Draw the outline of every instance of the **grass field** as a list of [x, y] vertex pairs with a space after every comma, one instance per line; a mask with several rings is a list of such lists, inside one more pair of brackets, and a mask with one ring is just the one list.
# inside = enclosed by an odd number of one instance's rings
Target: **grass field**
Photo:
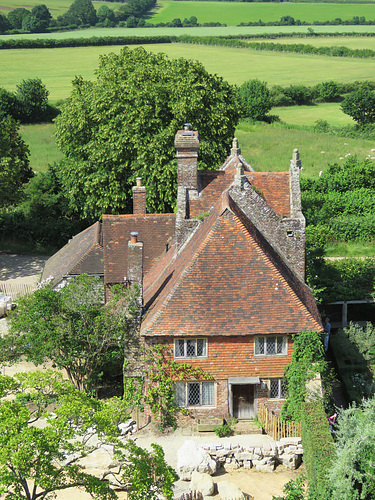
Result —
[[356, 155], [360, 158], [364, 158], [371, 154], [371, 150], [374, 146], [373, 141], [358, 139], [341, 138], [325, 134], [320, 134], [310, 131], [291, 128], [278, 124], [269, 125], [260, 123], [254, 124], [241, 122], [236, 131], [236, 135], [239, 141], [242, 154], [256, 171], [281, 171], [288, 170], [293, 149], [298, 148], [300, 153], [303, 169], [302, 175], [308, 177], [317, 177], [320, 171], [325, 170], [330, 163], [341, 163], [347, 154]]
[[[53, 18], [57, 18], [60, 14], [61, 15], [68, 10], [70, 6], [73, 2], [73, 0], [46, 0], [45, 4], [49, 10]], [[18, 4], [13, 0], [0, 0], [0, 14], [6, 15], [11, 10], [21, 7], [31, 10], [34, 6], [42, 4], [40, 0], [28, 0], [27, 5]], [[108, 5], [112, 10], [117, 10], [121, 3], [113, 2], [97, 1], [93, 1], [93, 4], [96, 10], [103, 4]]]
[[311, 45], [315, 47], [330, 46], [344, 46], [353, 49], [368, 49], [375, 50], [375, 37], [371, 36], [351, 37], [347, 36], [339, 37], [332, 37], [329, 36], [325, 37], [313, 37], [299, 38], [293, 37], [287, 38], [279, 38], [272, 40], [266, 40], [262, 38], [245, 40], [249, 42], [264, 42], [270, 41], [282, 44], [304, 44]]
[[23, 139], [29, 147], [30, 153], [30, 165], [33, 171], [42, 172], [47, 170], [48, 164], [52, 164], [60, 160], [63, 156], [58, 149], [54, 137], [55, 125], [50, 123], [48, 124], [23, 125], [19, 128]]
[[149, 23], [169, 22], [176, 18], [184, 19], [193, 15], [197, 18], [199, 23], [214, 21], [231, 25], [237, 25], [243, 22], [256, 21], [260, 19], [265, 22], [279, 21], [282, 16], [291, 16], [295, 19], [308, 22], [319, 21], [329, 21], [338, 18], [345, 20], [351, 19], [355, 16], [363, 16], [367, 19], [375, 19], [375, 4], [339, 4], [317, 3], [291, 3], [287, 2], [275, 3], [215, 2], [210, 2], [159, 0], [154, 13], [150, 16]]
[[292, 125], [304, 126], [313, 126], [318, 119], [324, 120], [333, 126], [341, 126], [352, 125], [356, 122], [348, 115], [344, 114], [341, 110], [341, 103], [319, 103], [321, 104], [310, 106], [274, 107], [270, 114], [279, 116], [282, 122]]
[[[254, 35], [283, 33], [287, 34], [292, 33], [308, 33], [309, 26], [229, 26], [225, 27], [220, 27], [172, 28], [168, 27], [148, 28], [95, 28], [63, 32], [49, 33], [32, 33], [13, 35], [0, 35], [1, 39], [16, 39], [20, 38], [29, 39], [46, 39], [89, 38], [95, 36], [156, 36], [189, 34], [195, 36], [218, 36], [241, 35], [251, 34]], [[328, 33], [367, 33], [371, 36], [374, 32], [374, 26], [351, 26], [313, 26], [314, 32], [323, 34]]]
[[[258, 78], [271, 84], [287, 85], [294, 83], [313, 85], [322, 81], [333, 80], [345, 82], [368, 79], [375, 79], [375, 65], [373, 60], [304, 55], [288, 53], [279, 53], [222, 47], [192, 45], [186, 44], [162, 44], [158, 45], [147, 45], [145, 49], [157, 52], [164, 52], [171, 57], [182, 57], [200, 60], [209, 72], [218, 74], [231, 83], [240, 84], [251, 78]], [[107, 47], [85, 47], [50, 49], [21, 49], [1, 51], [0, 66], [0, 87], [13, 91], [21, 79], [40, 77], [50, 92], [50, 99], [54, 101], [65, 98], [70, 94], [71, 82], [75, 75], [81, 75], [87, 79], [94, 79], [94, 70], [98, 67], [99, 55], [111, 52], [119, 53], [121, 46], [109, 46]]]

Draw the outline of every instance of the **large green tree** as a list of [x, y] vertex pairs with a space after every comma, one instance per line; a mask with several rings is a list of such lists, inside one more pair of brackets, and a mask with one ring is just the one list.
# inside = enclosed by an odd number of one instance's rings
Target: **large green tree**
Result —
[[65, 19], [67, 23], [72, 24], [83, 25], [87, 25], [94, 26], [97, 22], [97, 18], [96, 11], [91, 0], [74, 0], [69, 9], [66, 13], [61, 16], [62, 20]]
[[39, 366], [50, 359], [59, 369], [65, 369], [69, 378], [76, 388], [83, 391], [94, 391], [100, 383], [103, 370], [109, 369], [113, 372], [117, 369], [120, 375], [125, 354], [137, 344], [138, 320], [139, 315], [138, 302], [138, 290], [134, 288], [113, 287], [110, 300], [104, 306], [104, 289], [100, 279], [82, 275], [71, 280], [58, 292], [53, 290], [51, 284], [42, 287], [18, 300], [18, 306], [11, 318], [10, 332], [0, 340], [0, 348], [4, 361], [10, 363], [15, 362], [23, 357]]
[[344, 113], [350, 115], [360, 125], [370, 124], [375, 122], [375, 92], [362, 88], [350, 93], [343, 101], [341, 105], [341, 108]]
[[30, 11], [26, 9], [21, 7], [22, 8], [17, 8], [9, 12], [9, 13], [7, 17], [9, 22], [11, 26], [11, 28], [17, 29], [21, 29], [22, 27], [22, 23], [23, 19], [31, 14], [31, 12]]
[[63, 182], [72, 206], [85, 217], [99, 217], [103, 213], [126, 213], [131, 208], [131, 188], [137, 176], [142, 176], [147, 189], [148, 211], [159, 212], [169, 211], [175, 206], [176, 190], [176, 166], [174, 144], [174, 137], [177, 130], [183, 127], [184, 122], [190, 122], [200, 135], [199, 167], [212, 169], [221, 165], [228, 151], [240, 115], [236, 89], [216, 75], [209, 74], [199, 62], [182, 59], [169, 59], [163, 54], [152, 54], [141, 48], [131, 49], [124, 47], [119, 54], [111, 54], [101, 57], [96, 82], [86, 81], [79, 77], [74, 80], [72, 92], [56, 122], [57, 143], [67, 157], [61, 164]]
[[22, 194], [24, 185], [33, 175], [33, 172], [29, 165], [29, 151], [27, 146], [19, 134], [19, 125], [11, 116], [7, 116], [2, 119], [0, 117], [0, 207], [10, 205], [18, 202]]

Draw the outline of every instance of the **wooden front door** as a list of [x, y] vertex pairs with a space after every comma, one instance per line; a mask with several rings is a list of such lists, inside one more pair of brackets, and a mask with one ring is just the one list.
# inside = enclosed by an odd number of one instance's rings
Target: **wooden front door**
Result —
[[254, 399], [255, 391], [255, 385], [251, 384], [244, 385], [232, 385], [233, 397], [233, 417], [240, 419], [247, 419], [255, 417]]

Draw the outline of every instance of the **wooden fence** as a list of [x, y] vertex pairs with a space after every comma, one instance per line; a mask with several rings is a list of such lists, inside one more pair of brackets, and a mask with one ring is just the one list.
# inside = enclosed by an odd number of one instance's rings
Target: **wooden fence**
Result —
[[296, 422], [290, 421], [283, 421], [262, 405], [258, 410], [258, 418], [262, 426], [267, 434], [273, 437], [274, 440], [278, 441], [282, 438], [293, 437], [301, 437], [301, 424]]
[[30, 284], [9, 284], [11, 283], [4, 281], [6, 282], [0, 282], [0, 294], [6, 295], [11, 297], [13, 301], [17, 299], [17, 298], [33, 291], [36, 287], [36, 285]]

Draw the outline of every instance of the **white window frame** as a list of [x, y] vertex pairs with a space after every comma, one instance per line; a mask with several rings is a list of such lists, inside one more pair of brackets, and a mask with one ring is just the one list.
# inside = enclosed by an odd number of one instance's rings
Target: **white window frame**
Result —
[[[284, 356], [288, 354], [288, 343], [287, 336], [275, 335], [267, 335], [263, 336], [256, 336], [254, 339], [254, 356]], [[271, 339], [275, 339], [276, 345], [276, 352], [271, 353], [267, 352], [267, 340], [269, 343]], [[277, 352], [278, 348], [277, 347], [280, 342], [281, 344], [281, 352]], [[256, 352], [261, 345], [263, 345], [261, 350], [264, 352]], [[262, 344], [259, 339], [264, 339]]]
[[[272, 400], [279, 399], [284, 399], [286, 398], [285, 393], [285, 388], [283, 391], [283, 378], [272, 378], [274, 379], [270, 379], [269, 385], [270, 383], [269, 390], [269, 399], [274, 399]], [[272, 396], [271, 387], [272, 381], [275, 382], [277, 382], [278, 386], [278, 391], [277, 396]]]
[[[175, 402], [179, 407], [190, 408], [210, 408], [215, 407], [216, 399], [216, 389], [215, 382], [211, 381], [185, 381], [183, 382], [175, 382], [174, 385], [175, 398]], [[199, 384], [200, 387], [199, 392], [199, 404], [189, 404], [189, 389], [192, 384]], [[210, 392], [212, 395], [212, 400], [207, 404], [203, 404], [203, 392], [202, 388], [204, 384], [210, 384], [211, 388]]]
[[[175, 338], [174, 343], [174, 359], [199, 359], [208, 357], [208, 343], [206, 338]], [[180, 353], [181, 346], [183, 349], [183, 354]], [[200, 348], [202, 350], [202, 354], [198, 354]], [[198, 345], [201, 344], [201, 346]]]

